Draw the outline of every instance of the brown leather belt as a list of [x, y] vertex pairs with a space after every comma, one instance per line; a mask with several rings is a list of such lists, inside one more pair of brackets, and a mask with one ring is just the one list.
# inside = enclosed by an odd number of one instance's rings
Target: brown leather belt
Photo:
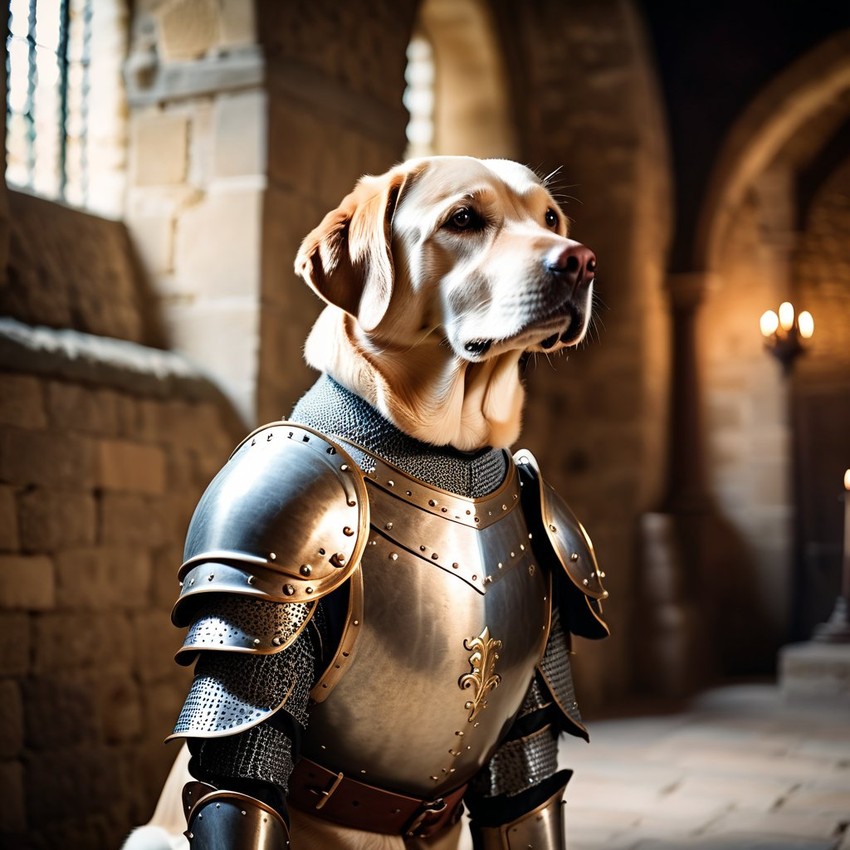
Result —
[[433, 800], [424, 800], [391, 792], [354, 780], [341, 773], [335, 773], [303, 757], [296, 765], [290, 779], [288, 802], [305, 812], [347, 827], [381, 833], [397, 834], [406, 837], [426, 838], [456, 823], [463, 811], [461, 801], [466, 789], [465, 785]]

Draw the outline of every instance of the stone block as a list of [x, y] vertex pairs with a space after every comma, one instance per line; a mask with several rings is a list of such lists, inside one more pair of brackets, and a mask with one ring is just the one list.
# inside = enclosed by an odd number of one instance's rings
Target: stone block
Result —
[[171, 216], [162, 214], [128, 216], [127, 223], [131, 237], [146, 272], [153, 277], [170, 272], [173, 268], [174, 221]]
[[207, 299], [221, 299], [225, 298], [256, 299], [259, 295], [259, 270], [263, 189], [240, 189], [211, 191], [204, 201], [186, 210], [178, 219], [175, 252], [175, 272], [180, 278], [193, 282], [194, 293]]
[[220, 42], [222, 46], [231, 47], [254, 44], [256, 40], [256, 17], [253, 3], [244, 2], [244, 0], [220, 0], [221, 11], [220, 24]]
[[146, 495], [105, 492], [101, 499], [101, 516], [100, 539], [104, 544], [135, 545], [150, 549], [163, 545], [169, 541], [168, 528], [161, 499]]
[[134, 617], [133, 626], [136, 645], [146, 648], [144, 652], [139, 653], [136, 662], [136, 671], [143, 684], [167, 678], [173, 673], [174, 664], [173, 657], [182, 644], [182, 635], [170, 622], [169, 612], [164, 609], [159, 611], [141, 612]]
[[167, 111], [151, 110], [135, 114], [131, 126], [131, 183], [137, 186], [164, 186], [180, 184], [185, 180], [188, 166], [189, 117], [185, 112], [173, 110]]
[[44, 611], [54, 609], [56, 602], [56, 594], [54, 564], [50, 558], [40, 555], [27, 556], [7, 555], [0, 555], [0, 606], [7, 610], [21, 610]]
[[830, 705], [835, 707], [850, 706], [850, 643], [823, 643], [810, 641], [805, 643], [794, 644], [783, 647], [779, 654], [779, 678], [781, 691], [785, 700], [791, 704], [814, 704], [824, 706]]
[[113, 436], [118, 433], [119, 421], [118, 413], [119, 395], [111, 390], [95, 388], [65, 382], [53, 381], [47, 385], [47, 408], [51, 426], [64, 430], [77, 431], [100, 435]]
[[44, 828], [67, 821], [82, 829], [85, 817], [106, 810], [115, 799], [116, 791], [121, 788], [119, 768], [115, 762], [112, 749], [104, 746], [79, 746], [41, 753], [39, 758], [26, 762], [24, 778], [26, 807], [29, 821]]
[[162, 59], [167, 62], [190, 60], [201, 57], [218, 43], [220, 30], [219, 5], [215, 0], [171, 0], [158, 8], [155, 13], [159, 33], [158, 52]]
[[124, 440], [103, 440], [99, 446], [99, 485], [107, 490], [122, 491], [155, 495], [164, 493], [166, 484], [166, 466], [164, 452], [160, 448]]
[[1, 680], [0, 685], [0, 759], [16, 758], [20, 755], [23, 748], [24, 713], [20, 690], [17, 682], [10, 680]]
[[78, 491], [67, 491], [38, 488], [19, 494], [18, 507], [21, 547], [28, 552], [53, 552], [69, 546], [91, 544], [96, 540], [97, 514], [95, 499], [92, 494]]
[[267, 95], [261, 91], [219, 96], [216, 102], [213, 135], [213, 176], [224, 178], [265, 174], [267, 133], [266, 113], [267, 109]]
[[33, 632], [34, 656], [34, 666], [37, 673], [64, 673], [68, 670], [101, 667], [116, 664], [132, 665], [135, 657], [135, 646], [130, 622], [124, 614], [100, 614], [93, 618], [89, 612], [46, 614], [35, 621]]
[[23, 765], [18, 761], [0, 762], [0, 799], [4, 800], [0, 810], [0, 833], [22, 833], [27, 827], [26, 809], [24, 799], [24, 774]]
[[23, 613], [0, 613], [0, 676], [17, 677], [25, 676], [29, 672], [30, 660], [30, 617]]
[[95, 485], [95, 442], [90, 438], [64, 433], [51, 433], [31, 432], [16, 428], [0, 428], [0, 480], [15, 484], [76, 489], [86, 489]]
[[45, 427], [47, 423], [43, 390], [43, 382], [34, 377], [0, 372], [0, 424], [16, 425], [24, 428], [37, 429]]
[[75, 675], [74, 680], [75, 684], [82, 686], [91, 697], [99, 735], [106, 743], [113, 744], [136, 740], [142, 732], [142, 701], [138, 683], [134, 680], [131, 668], [113, 667], [108, 669], [88, 670]]
[[154, 554], [153, 561], [152, 591], [151, 595], [153, 605], [163, 610], [169, 610], [176, 600], [179, 593], [179, 586], [177, 578], [178, 570], [183, 560], [183, 548], [182, 543], [165, 547]]
[[108, 610], [138, 608], [147, 604], [150, 595], [151, 577], [151, 556], [147, 550], [121, 545], [107, 546], [77, 547], [58, 553], [56, 559], [57, 593], [63, 606], [77, 610]]
[[97, 708], [95, 694], [87, 682], [61, 675], [48, 678], [30, 678], [23, 685], [27, 747], [38, 752], [59, 750], [78, 745], [94, 745], [98, 739]]
[[16, 551], [19, 547], [19, 538], [17, 512], [14, 488], [0, 485], [0, 551]]

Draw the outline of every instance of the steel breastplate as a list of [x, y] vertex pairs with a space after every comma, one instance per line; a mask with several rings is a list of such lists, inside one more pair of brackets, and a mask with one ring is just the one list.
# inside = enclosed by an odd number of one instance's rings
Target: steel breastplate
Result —
[[318, 703], [312, 708], [303, 754], [329, 769], [392, 791], [429, 798], [464, 784], [487, 762], [515, 718], [546, 644], [551, 616], [551, 577], [535, 560], [519, 498], [519, 479], [512, 461], [503, 487], [484, 499], [467, 499], [429, 486], [375, 458], [375, 470], [366, 473], [371, 515], [370, 533], [358, 576], [353, 579], [349, 619], [338, 654], [314, 690]]

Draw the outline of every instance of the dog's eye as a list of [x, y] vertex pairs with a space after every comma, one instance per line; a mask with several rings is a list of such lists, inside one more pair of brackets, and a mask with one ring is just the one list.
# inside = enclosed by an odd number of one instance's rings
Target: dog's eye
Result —
[[464, 207], [455, 211], [445, 224], [448, 228], [456, 231], [469, 230], [480, 230], [484, 225], [484, 220], [476, 211], [470, 208]]
[[559, 220], [557, 215], [553, 209], [550, 208], [546, 210], [545, 217], [545, 222], [547, 226], [552, 229], [557, 228]]

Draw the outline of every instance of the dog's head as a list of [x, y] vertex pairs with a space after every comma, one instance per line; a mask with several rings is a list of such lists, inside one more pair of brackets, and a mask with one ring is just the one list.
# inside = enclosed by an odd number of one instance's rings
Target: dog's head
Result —
[[350, 194], [304, 239], [296, 259], [296, 270], [325, 301], [355, 318], [360, 336], [379, 346], [414, 347], [428, 340], [449, 347], [455, 358], [475, 364], [511, 351], [552, 352], [577, 344], [585, 334], [589, 320], [596, 261], [593, 252], [567, 237], [567, 220], [541, 179], [524, 166], [505, 160], [479, 160], [467, 157], [435, 157], [409, 161], [378, 177], [364, 177]]

